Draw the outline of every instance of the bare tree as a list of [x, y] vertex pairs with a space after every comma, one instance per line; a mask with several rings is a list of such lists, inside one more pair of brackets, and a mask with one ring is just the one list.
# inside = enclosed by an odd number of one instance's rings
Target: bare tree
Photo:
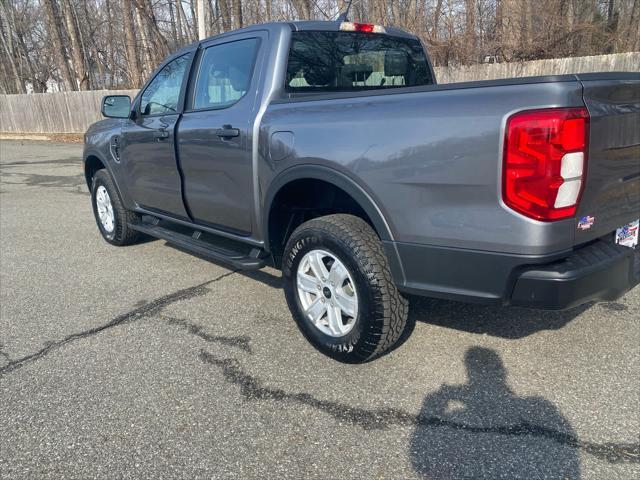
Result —
[[241, 0], [232, 0], [233, 4], [234, 23], [234, 28], [241, 28], [244, 26], [243, 19], [242, 5]]
[[122, 0], [123, 18], [127, 57], [129, 68], [130, 81], [132, 86], [137, 87], [141, 85], [141, 72], [136, 39], [134, 32], [134, 24], [131, 0]]
[[217, 4], [219, 5], [221, 17], [223, 31], [227, 31], [232, 28], [231, 15], [231, 11], [228, 2], [232, 0], [218, 0]]
[[466, 38], [465, 40], [467, 51], [467, 60], [473, 62], [474, 56], [477, 52], [477, 38], [478, 38], [476, 30], [476, 4], [475, 0], [465, 0], [466, 7], [465, 11], [466, 15], [465, 34]]
[[57, 65], [61, 79], [66, 90], [75, 90], [78, 88], [74, 83], [73, 77], [67, 61], [66, 54], [63, 45], [63, 28], [57, 12], [57, 7], [54, 0], [43, 0], [43, 4], [49, 25], [48, 31], [53, 50], [53, 56]]
[[634, 51], [640, 49], [640, 0], [634, 0], [632, 8], [630, 10], [628, 26], [626, 32], [624, 45], [626, 50]]
[[[0, 0], [0, 91], [14, 93], [57, 89], [72, 90], [92, 88], [137, 87], [168, 53], [198, 38], [197, 0]], [[422, 39], [436, 65], [460, 65], [486, 61], [499, 62], [634, 51], [640, 49], [640, 0], [354, 0], [349, 15], [351, 19], [396, 26], [412, 32]], [[206, 36], [261, 22], [334, 18], [346, 8], [346, 0], [203, 0]]]
[[17, 66], [17, 56], [18, 56], [11, 32], [15, 30], [15, 21], [11, 10], [11, 6], [5, 6], [5, 0], [0, 0], [0, 40], [2, 44], [2, 49], [3, 55], [2, 62], [3, 70], [12, 73], [5, 78], [12, 78], [15, 91], [8, 85], [3, 86], [5, 91], [11, 91], [14, 93], [25, 93], [26, 90]]
[[70, 43], [69, 48], [75, 73], [75, 80], [80, 90], [87, 90], [89, 86], [89, 81], [88, 74], [85, 63], [87, 57], [82, 40], [77, 22], [77, 16], [74, 6], [70, 0], [61, 0], [61, 8], [63, 13], [66, 30]]

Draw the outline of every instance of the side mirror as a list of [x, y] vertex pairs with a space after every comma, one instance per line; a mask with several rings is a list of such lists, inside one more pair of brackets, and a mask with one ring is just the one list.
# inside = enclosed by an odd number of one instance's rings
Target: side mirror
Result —
[[131, 107], [131, 100], [129, 96], [125, 95], [112, 95], [103, 97], [101, 109], [101, 112], [104, 117], [113, 118], [129, 118]]

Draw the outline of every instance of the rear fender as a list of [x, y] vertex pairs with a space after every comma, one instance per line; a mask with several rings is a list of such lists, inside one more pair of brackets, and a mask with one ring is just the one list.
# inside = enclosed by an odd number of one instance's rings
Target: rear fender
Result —
[[391, 272], [397, 284], [400, 285], [404, 283], [404, 274], [396, 246], [392, 227], [369, 194], [354, 180], [348, 176], [334, 169], [318, 165], [300, 165], [289, 168], [277, 176], [271, 183], [264, 198], [262, 226], [265, 237], [265, 247], [270, 251], [269, 230], [269, 216], [274, 199], [278, 192], [285, 186], [294, 180], [311, 179], [320, 180], [333, 185], [342, 190], [353, 198], [365, 212], [371, 221], [383, 244], [390, 266]]

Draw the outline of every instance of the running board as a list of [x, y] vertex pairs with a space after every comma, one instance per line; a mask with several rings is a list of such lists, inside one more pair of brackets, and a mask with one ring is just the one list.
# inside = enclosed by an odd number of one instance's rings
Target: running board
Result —
[[169, 225], [154, 217], [144, 216], [142, 221], [129, 223], [130, 228], [156, 238], [162, 239], [173, 245], [206, 258], [228, 264], [237, 269], [244, 270], [257, 270], [266, 266], [265, 252], [261, 249], [200, 231], [195, 228], [184, 227], [174, 224]]

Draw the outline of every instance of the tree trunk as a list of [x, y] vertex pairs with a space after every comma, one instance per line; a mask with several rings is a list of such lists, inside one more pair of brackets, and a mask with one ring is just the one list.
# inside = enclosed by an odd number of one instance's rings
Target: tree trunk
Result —
[[[176, 18], [177, 36], [178, 41], [181, 46], [185, 41], [185, 36], [183, 36], [183, 10], [181, 6], [181, 0], [176, 0], [175, 11]], [[187, 40], [189, 37], [189, 33], [185, 31]]]
[[[108, 56], [109, 84], [111, 88], [115, 88], [117, 84], [117, 67], [115, 59], [115, 48], [108, 48]], [[105, 4], [107, 13], [107, 31], [108, 39], [111, 40], [115, 38], [114, 33], [113, 24], [114, 24], [112, 0], [106, 0]]]
[[170, 18], [170, 22], [172, 37], [174, 45], [180, 45], [181, 43], [178, 37], [176, 22], [174, 13], [174, 9], [172, 0], [168, 0], [168, 5]]
[[75, 85], [71, 71], [67, 62], [62, 34], [61, 22], [59, 20], [57, 14], [57, 8], [54, 0], [43, 0], [42, 3], [44, 7], [49, 26], [49, 33], [55, 61], [60, 74], [64, 89], [69, 91], [73, 90], [77, 90], [77, 85]]
[[522, 24], [522, 13], [524, 0], [501, 0], [501, 23], [499, 27], [500, 37], [500, 44], [506, 61], [513, 61], [521, 43], [524, 27]]
[[[4, 32], [3, 33], [4, 28], [0, 28], [0, 39], [2, 43], [2, 49], [4, 53], [7, 60], [8, 65], [11, 72], [12, 81], [15, 88], [15, 92], [9, 92], [12, 93], [26, 93], [26, 90], [22, 81], [16, 65], [14, 57], [11, 51], [8, 43], [5, 39]], [[10, 84], [8, 81], [7, 88]]]
[[[177, 0], [176, 7], [176, 12], [178, 25], [178, 29], [180, 33], [181, 38], [185, 41], [190, 42], [194, 40], [186, 17], [182, 3], [182, 0]], [[184, 31], [184, 36], [182, 35]]]
[[524, 1], [521, 1], [519, 6], [520, 8], [520, 40], [519, 45], [520, 55], [524, 58], [522, 59], [530, 60], [525, 52], [528, 50], [531, 45], [531, 36], [530, 19], [528, 7], [528, 2]]
[[437, 0], [436, 8], [435, 8], [433, 24], [432, 39], [436, 42], [439, 37], [439, 33], [438, 31], [439, 27], [439, 23], [442, 10], [442, 6], [443, 0]]
[[[13, 79], [9, 78], [13, 75], [7, 71], [7, 66], [4, 57], [0, 56], [0, 94], [10, 94], [19, 93], [16, 91], [14, 91], [15, 85]], [[4, 39], [0, 42], [4, 43]]]
[[140, 32], [143, 53], [141, 57], [142, 68], [144, 73], [144, 77], [148, 77], [153, 70], [153, 64], [154, 64], [152, 56], [151, 47], [146, 29], [139, 10], [138, 8], [134, 6], [136, 26], [137, 26], [137, 31]]
[[298, 18], [302, 20], [311, 20], [311, 13], [312, 9], [311, 4], [311, 0], [291, 0], [298, 15]]
[[198, 33], [198, 39], [201, 40], [205, 39], [207, 37], [205, 0], [197, 0], [197, 6], [196, 13], [197, 17]]
[[24, 59], [26, 65], [28, 76], [27, 78], [31, 83], [34, 93], [43, 93], [46, 89], [46, 84], [43, 85], [41, 81], [37, 77], [33, 64], [24, 40], [24, 32], [21, 27], [16, 29], [16, 32], [18, 48], [17, 54], [19, 57]]
[[131, 87], [136, 88], [141, 87], [141, 70], [134, 27], [134, 23], [131, 0], [122, 0], [123, 18], [128, 66], [128, 71], [131, 82]]
[[[75, 19], [77, 25], [80, 32], [80, 37], [85, 44], [85, 63], [89, 74], [90, 89], [98, 89], [107, 88], [107, 71], [109, 68], [110, 59], [107, 52], [101, 52], [98, 46], [98, 41], [96, 38], [95, 31], [91, 21], [87, 0], [82, 0], [82, 12], [84, 16], [81, 21], [76, 12]], [[97, 71], [97, 76], [93, 74], [92, 59]], [[113, 52], [114, 48], [108, 48], [109, 52]], [[86, 45], [88, 41], [89, 46]]]
[[197, 18], [196, 13], [194, 7], [194, 1], [197, 1], [195, 0], [190, 0], [189, 3], [191, 13], [191, 17], [193, 21], [192, 26], [192, 30], [193, 34], [192, 39], [194, 40], [198, 38], [197, 24], [196, 19]]
[[223, 31], [227, 31], [231, 30], [231, 17], [228, 3], [227, 2], [232, 0], [218, 0], [218, 5], [219, 3], [222, 22]]
[[158, 25], [150, 0], [134, 0], [136, 6], [141, 18], [141, 24], [147, 36], [147, 40], [150, 46], [152, 42], [154, 47], [149, 49], [149, 56], [152, 61], [154, 67], [168, 55], [169, 51], [168, 43], [163, 35], [160, 31]]
[[466, 51], [467, 62], [473, 63], [477, 60], [476, 57], [477, 44], [476, 29], [475, 2], [474, 0], [466, 0], [466, 27], [465, 31], [467, 52]]
[[72, 11], [73, 7], [69, 0], [61, 0], [62, 11], [64, 15], [67, 33], [71, 44], [70, 49], [72, 61], [75, 73], [76, 81], [80, 90], [88, 90], [89, 86], [89, 80], [87, 71], [85, 67], [84, 56], [84, 50], [77, 25]]
[[605, 53], [613, 53], [616, 49], [616, 44], [619, 39], [617, 34], [618, 26], [618, 18], [619, 20], [618, 12], [615, 11], [615, 0], [608, 0], [607, 19], [607, 27], [606, 29], [608, 34], [607, 43], [608, 43], [605, 49]]
[[626, 41], [626, 46], [628, 51], [636, 51], [640, 49], [640, 0], [634, 0], [632, 8], [629, 22], [629, 26], [627, 30]]
[[[6, 59], [12, 80], [16, 90], [14, 93], [26, 93], [24, 82], [16, 64], [16, 51], [13, 42], [12, 32], [16, 31], [15, 19], [12, 14], [10, 16], [9, 9], [14, 8], [10, 5], [5, 8], [4, 0], [0, 0], [0, 39], [2, 42], [2, 50]], [[11, 82], [7, 82], [8, 88]]]
[[607, 11], [607, 21], [610, 25], [613, 19], [614, 13], [615, 0], [608, 0]]
[[216, 35], [221, 34], [222, 30], [218, 5], [217, 1], [213, 0], [208, 0], [209, 13], [212, 20], [212, 33]]
[[238, 29], [243, 27], [243, 16], [241, 0], [233, 0], [234, 18], [234, 28]]

